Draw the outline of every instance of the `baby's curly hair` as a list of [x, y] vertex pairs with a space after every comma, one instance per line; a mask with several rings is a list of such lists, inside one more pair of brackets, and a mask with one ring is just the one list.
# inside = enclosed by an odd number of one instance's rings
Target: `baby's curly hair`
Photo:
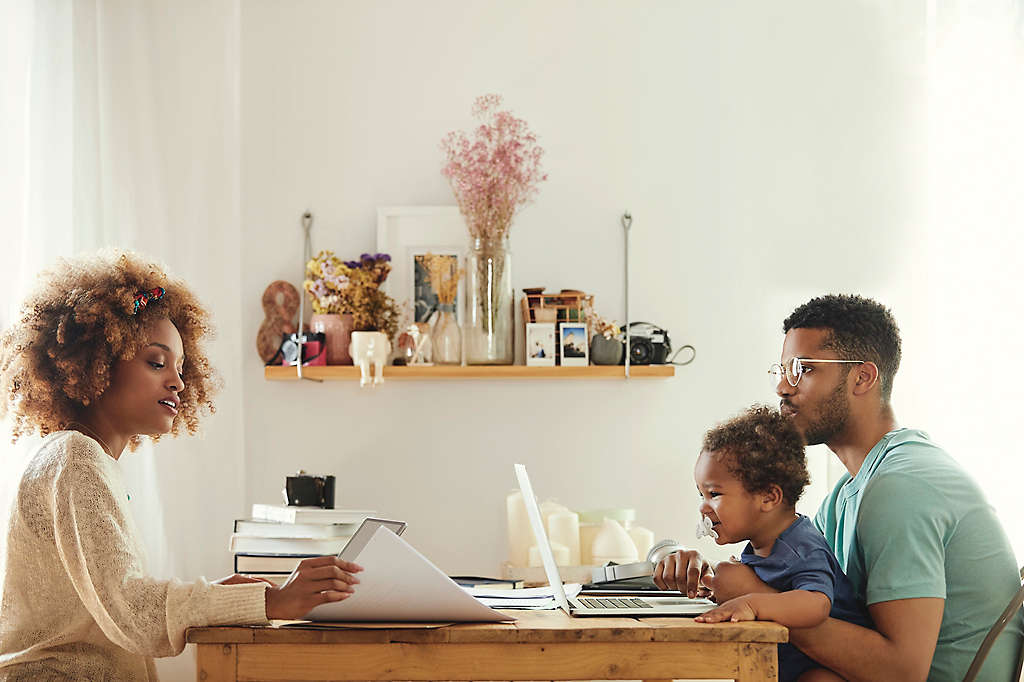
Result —
[[795, 426], [776, 409], [765, 405], [754, 405], [742, 414], [714, 427], [705, 434], [702, 449], [718, 459], [738, 478], [749, 493], [765, 492], [773, 485], [779, 485], [786, 503], [795, 505], [810, 480], [806, 465], [803, 438]]
[[[19, 318], [0, 337], [0, 419], [12, 413], [12, 441], [37, 431], [42, 436], [65, 428], [80, 415], [82, 408], [98, 398], [109, 386], [113, 366], [117, 360], [131, 360], [148, 342], [145, 332], [153, 320], [169, 318], [180, 334], [185, 355], [183, 389], [179, 394], [180, 404], [170, 432], [176, 436], [183, 427], [190, 433], [197, 432], [200, 414], [214, 412], [212, 398], [221, 383], [210, 365], [201, 343], [212, 334], [208, 313], [184, 283], [169, 276], [161, 265], [129, 251], [103, 250], [95, 254], [59, 260], [55, 266], [39, 275], [36, 288], [23, 303]], [[135, 294], [159, 287], [166, 289], [163, 297], [135, 310]], [[141, 441], [135, 436], [128, 446], [134, 450]]]

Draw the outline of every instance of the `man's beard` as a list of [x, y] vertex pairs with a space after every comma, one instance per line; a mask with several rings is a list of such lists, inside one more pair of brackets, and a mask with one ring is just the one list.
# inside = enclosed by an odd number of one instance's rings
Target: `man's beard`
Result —
[[804, 435], [808, 446], [826, 443], [831, 440], [845, 428], [849, 413], [849, 402], [846, 393], [846, 382], [841, 380], [837, 384], [836, 388], [821, 405], [818, 419], [814, 422], [807, 425]]

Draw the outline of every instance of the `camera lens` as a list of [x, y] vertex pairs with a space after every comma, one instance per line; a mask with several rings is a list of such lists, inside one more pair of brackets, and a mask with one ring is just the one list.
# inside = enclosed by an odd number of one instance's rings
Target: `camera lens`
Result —
[[651, 341], [645, 338], [630, 338], [630, 364], [643, 365], [651, 364], [654, 351]]
[[295, 364], [298, 356], [298, 345], [296, 341], [291, 338], [289, 338], [282, 343], [281, 350], [284, 360], [290, 364]]

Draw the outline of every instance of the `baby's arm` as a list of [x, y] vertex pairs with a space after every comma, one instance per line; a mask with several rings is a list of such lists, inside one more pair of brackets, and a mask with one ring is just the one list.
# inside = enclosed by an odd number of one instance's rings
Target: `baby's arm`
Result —
[[789, 628], [804, 628], [817, 626], [826, 620], [831, 610], [831, 601], [824, 593], [805, 590], [791, 590], [786, 592], [772, 593], [751, 593], [730, 600], [696, 618], [697, 622], [715, 623], [725, 621], [736, 621], [759, 620], [774, 621]]

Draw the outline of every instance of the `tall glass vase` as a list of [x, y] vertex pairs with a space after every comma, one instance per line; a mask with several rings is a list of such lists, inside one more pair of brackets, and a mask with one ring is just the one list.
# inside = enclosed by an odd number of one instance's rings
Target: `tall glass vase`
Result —
[[503, 365], [512, 364], [514, 359], [514, 298], [511, 275], [511, 256], [508, 246], [508, 238], [499, 239], [476, 238], [471, 240], [466, 268], [467, 274], [467, 304], [464, 337], [467, 365]]

